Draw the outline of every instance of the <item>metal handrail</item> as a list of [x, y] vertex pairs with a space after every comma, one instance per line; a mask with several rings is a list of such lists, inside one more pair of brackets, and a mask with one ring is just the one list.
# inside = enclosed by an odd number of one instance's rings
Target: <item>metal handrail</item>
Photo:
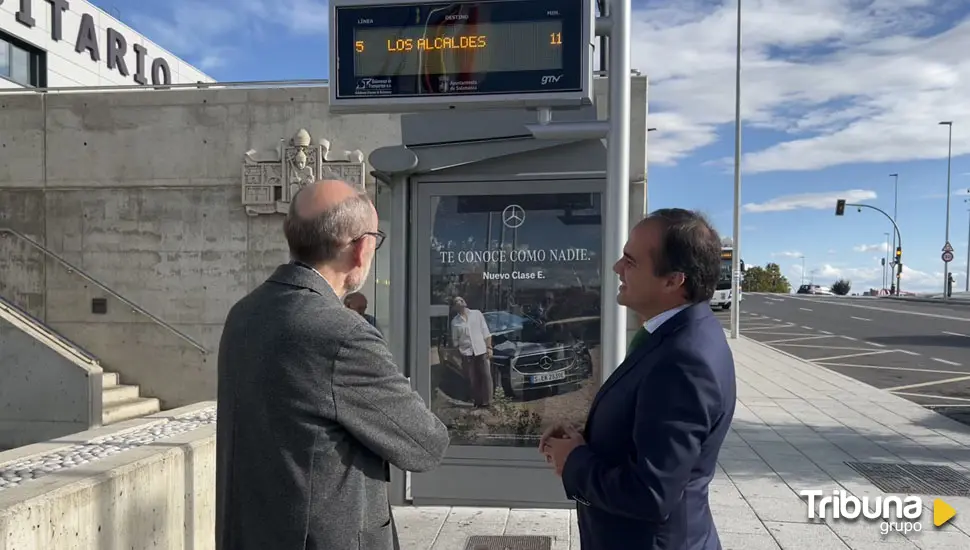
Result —
[[325, 86], [329, 84], [329, 79], [306, 79], [304, 80], [252, 81], [243, 81], [223, 82], [219, 81], [169, 84], [159, 85], [141, 85], [137, 84], [57, 87], [39, 88], [18, 88], [0, 89], [0, 95], [9, 94], [73, 92], [128, 91], [159, 91], [193, 89], [246, 88], [260, 89], [265, 88], [296, 87], [314, 87]]
[[201, 344], [176, 328], [105, 285], [84, 271], [75, 266], [54, 252], [27, 236], [15, 230], [0, 226], [0, 234], [9, 234], [26, 242], [69, 270], [78, 274], [79, 276], [130, 307], [135, 311], [147, 317], [155, 323], [169, 331], [188, 343], [204, 354], [208, 354], [208, 350]]

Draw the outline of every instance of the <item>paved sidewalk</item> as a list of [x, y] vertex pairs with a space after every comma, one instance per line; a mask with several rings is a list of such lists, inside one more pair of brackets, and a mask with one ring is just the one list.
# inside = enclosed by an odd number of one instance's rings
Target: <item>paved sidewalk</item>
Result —
[[[932, 495], [923, 495], [922, 532], [880, 534], [878, 523], [808, 520], [806, 502], [797, 494], [801, 489], [844, 490], [860, 497], [886, 494], [847, 465], [845, 461], [944, 465], [970, 476], [970, 428], [905, 400], [742, 337], [731, 343], [736, 358], [739, 395], [733, 429], [722, 451], [719, 471], [711, 486], [711, 504], [725, 550], [797, 549], [802, 550], [886, 549], [961, 550], [970, 548], [970, 497], [943, 497], [958, 513], [943, 529], [932, 527]], [[574, 511], [479, 508], [399, 507], [395, 511], [404, 550], [463, 550], [470, 535], [545, 535], [553, 537], [553, 550], [579, 550]]]

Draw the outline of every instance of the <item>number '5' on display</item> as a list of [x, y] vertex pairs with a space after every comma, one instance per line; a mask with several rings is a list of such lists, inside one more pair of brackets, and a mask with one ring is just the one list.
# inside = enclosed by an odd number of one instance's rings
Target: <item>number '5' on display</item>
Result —
[[359, 41], [355, 41], [355, 49], [357, 53], [361, 53], [364, 52], [364, 41], [358, 40]]

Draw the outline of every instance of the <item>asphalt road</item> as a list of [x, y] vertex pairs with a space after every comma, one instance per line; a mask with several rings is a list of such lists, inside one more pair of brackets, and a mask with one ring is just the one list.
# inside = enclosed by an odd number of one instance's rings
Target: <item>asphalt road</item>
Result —
[[[879, 299], [785, 295], [745, 294], [741, 307], [741, 333], [745, 336], [933, 409], [970, 425], [970, 307]], [[730, 316], [727, 311], [717, 313], [727, 328]]]

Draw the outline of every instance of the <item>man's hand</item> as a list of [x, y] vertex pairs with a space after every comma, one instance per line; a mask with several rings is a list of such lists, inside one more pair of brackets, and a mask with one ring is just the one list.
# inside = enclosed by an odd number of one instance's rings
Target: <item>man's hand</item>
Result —
[[548, 462], [553, 465], [557, 476], [561, 477], [563, 469], [570, 453], [576, 448], [586, 444], [583, 436], [574, 427], [565, 427], [563, 433], [558, 437], [552, 436], [545, 439], [541, 449]]
[[560, 438], [565, 436], [567, 425], [561, 422], [556, 422], [545, 430], [540, 439], [538, 449], [540, 453], [545, 454], [545, 445], [549, 438]]

